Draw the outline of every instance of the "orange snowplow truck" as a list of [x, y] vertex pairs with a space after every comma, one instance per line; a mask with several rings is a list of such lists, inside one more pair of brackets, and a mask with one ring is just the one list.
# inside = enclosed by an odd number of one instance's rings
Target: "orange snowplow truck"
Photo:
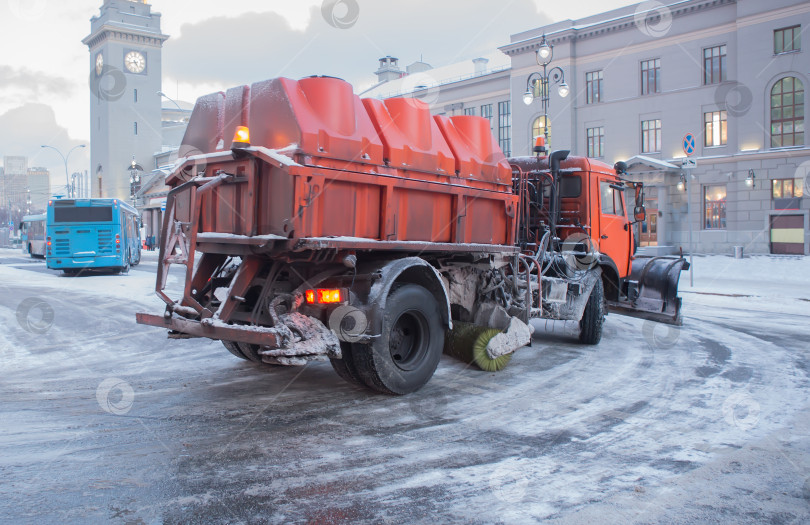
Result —
[[[412, 98], [360, 99], [349, 84], [337, 78], [313, 77], [296, 81], [281, 77], [199, 98], [191, 116], [178, 163], [166, 182], [170, 187], [161, 237], [156, 293], [167, 305], [162, 315], [136, 314], [139, 323], [166, 328], [172, 338], [203, 337], [218, 340], [237, 357], [270, 366], [299, 364], [328, 359], [341, 378], [383, 393], [404, 394], [417, 390], [432, 377], [444, 348], [491, 371], [502, 368], [515, 350], [530, 343], [534, 318], [578, 321], [581, 343], [598, 344], [608, 310], [671, 323], [680, 323], [679, 274], [688, 265], [683, 258], [634, 258], [632, 221], [643, 220], [643, 187], [623, 179], [622, 169], [559, 152], [507, 160], [499, 148], [486, 118], [431, 116], [426, 105]], [[172, 264], [185, 268], [182, 296], [170, 298], [165, 285]], [[626, 214], [625, 193], [634, 194], [633, 220]]]

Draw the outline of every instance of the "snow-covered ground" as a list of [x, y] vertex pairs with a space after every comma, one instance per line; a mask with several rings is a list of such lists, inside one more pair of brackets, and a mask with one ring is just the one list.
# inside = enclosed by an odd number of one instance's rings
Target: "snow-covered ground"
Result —
[[[706, 523], [810, 523], [810, 300], [810, 258], [755, 256], [741, 260], [720, 256], [694, 257], [695, 285], [690, 288], [688, 271], [681, 276], [685, 321], [680, 329], [615, 315], [608, 316], [602, 343], [593, 347], [579, 346], [572, 338], [538, 331], [531, 347], [520, 350], [502, 373], [484, 373], [444, 356], [434, 379], [418, 393], [402, 397], [378, 396], [343, 383], [325, 362], [301, 368], [260, 368], [234, 358], [216, 341], [167, 339], [164, 330], [134, 324], [135, 311], [163, 312], [154, 292], [155, 252], [127, 275], [66, 278], [11, 250], [0, 250], [0, 400], [0, 522], [19, 523], [435, 523]], [[20, 321], [19, 310], [33, 298], [45, 304]], [[178, 274], [169, 275], [172, 293], [179, 293]]]
[[690, 286], [690, 276], [688, 271], [682, 273], [680, 288], [685, 297], [689, 297], [689, 302], [712, 306], [732, 305], [738, 307], [762, 308], [772, 312], [804, 314], [810, 313], [810, 258], [801, 256], [756, 255], [738, 259], [728, 256], [694, 256], [694, 286]]

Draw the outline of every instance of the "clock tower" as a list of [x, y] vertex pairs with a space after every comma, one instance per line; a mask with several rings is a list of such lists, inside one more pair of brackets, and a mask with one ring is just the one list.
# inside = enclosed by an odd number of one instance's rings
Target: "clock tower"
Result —
[[129, 168], [136, 164], [148, 173], [154, 168], [154, 155], [162, 148], [161, 96], [157, 94], [161, 89], [161, 47], [169, 37], [160, 31], [160, 13], [154, 13], [145, 0], [104, 0], [99, 15], [91, 18], [91, 33], [82, 42], [88, 46], [90, 54], [89, 80], [91, 103], [91, 172], [92, 196], [130, 200], [131, 194], [130, 178], [132, 173]]

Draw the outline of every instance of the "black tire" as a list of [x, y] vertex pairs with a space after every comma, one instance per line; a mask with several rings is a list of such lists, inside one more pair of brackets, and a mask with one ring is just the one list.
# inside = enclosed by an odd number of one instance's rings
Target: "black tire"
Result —
[[330, 363], [337, 374], [348, 383], [362, 387], [367, 387], [362, 379], [356, 367], [354, 360], [352, 344], [345, 342], [340, 342], [343, 359], [334, 359], [330, 358]]
[[245, 356], [240, 350], [236, 343], [231, 341], [222, 340], [221, 342], [230, 353], [239, 358], [245, 360], [249, 360]]
[[260, 345], [239, 342], [235, 343], [245, 358], [255, 363], [262, 363], [262, 357], [259, 353], [260, 349]]
[[438, 366], [444, 342], [444, 330], [442, 326], [442, 316], [437, 302], [430, 292], [418, 285], [409, 284], [397, 288], [388, 298], [382, 321], [382, 336], [367, 345], [356, 345], [352, 346], [354, 362], [361, 378], [368, 387], [383, 393], [402, 395], [416, 391], [429, 381]]
[[262, 355], [259, 353], [261, 349], [261, 345], [239, 342], [235, 343], [240, 351], [245, 357], [247, 360], [265, 367], [272, 367], [285, 366], [275, 364], [267, 363], [262, 360]]
[[129, 270], [130, 270], [129, 253], [128, 253], [126, 258], [125, 261], [125, 265], [119, 268], [117, 273], [120, 274], [128, 274]]
[[599, 277], [592, 291], [580, 321], [580, 330], [579, 341], [584, 344], [595, 345], [600, 343], [605, 315], [605, 308], [604, 289], [602, 279]]

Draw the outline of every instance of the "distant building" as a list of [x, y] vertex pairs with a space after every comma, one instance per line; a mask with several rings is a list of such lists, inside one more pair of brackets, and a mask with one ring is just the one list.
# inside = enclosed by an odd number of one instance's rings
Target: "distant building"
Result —
[[50, 173], [46, 168], [38, 167], [34, 167], [27, 170], [27, 193], [30, 200], [29, 208], [31, 213], [41, 212], [47, 210], [47, 202], [51, 196], [50, 181]]
[[17, 212], [25, 213], [28, 207], [27, 204], [27, 157], [23, 156], [5, 156], [3, 160], [3, 169], [2, 180], [0, 184], [0, 207], [4, 208], [12, 215]]

